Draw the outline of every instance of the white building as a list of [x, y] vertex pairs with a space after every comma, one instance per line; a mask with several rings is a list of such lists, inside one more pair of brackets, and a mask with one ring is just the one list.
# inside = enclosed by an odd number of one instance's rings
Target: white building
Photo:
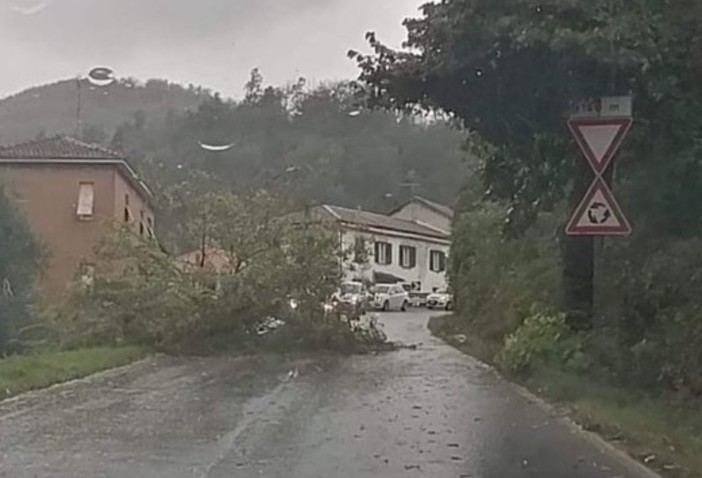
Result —
[[[415, 291], [429, 292], [446, 287], [446, 270], [450, 244], [450, 232], [439, 227], [417, 220], [328, 205], [315, 207], [313, 214], [316, 220], [335, 223], [339, 226], [341, 248], [346, 254], [342, 266], [346, 280], [369, 280], [377, 283], [402, 281], [412, 284]], [[426, 211], [415, 210], [419, 217]], [[404, 208], [400, 208], [395, 213], [403, 214]]]
[[454, 211], [451, 207], [434, 202], [419, 196], [414, 196], [410, 201], [390, 212], [389, 215], [393, 217], [404, 219], [428, 225], [450, 234]]

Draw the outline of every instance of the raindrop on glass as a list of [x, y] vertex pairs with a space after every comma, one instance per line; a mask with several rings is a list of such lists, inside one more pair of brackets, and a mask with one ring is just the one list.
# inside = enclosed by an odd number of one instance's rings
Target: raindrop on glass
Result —
[[46, 8], [50, 2], [49, 0], [11, 0], [9, 8], [13, 11], [25, 15], [31, 15], [36, 14], [40, 12]]
[[234, 143], [222, 144], [220, 145], [208, 144], [198, 140], [198, 145], [204, 150], [214, 152], [223, 152], [232, 149], [235, 145]]
[[105, 87], [110, 85], [115, 82], [115, 78], [113, 70], [109, 68], [105, 67], [96, 67], [91, 69], [87, 77], [90, 84], [96, 86], [101, 87]]

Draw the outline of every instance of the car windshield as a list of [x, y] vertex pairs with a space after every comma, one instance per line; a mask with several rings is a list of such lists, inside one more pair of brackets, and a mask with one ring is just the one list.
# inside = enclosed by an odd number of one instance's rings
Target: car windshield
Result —
[[345, 283], [341, 285], [341, 290], [342, 294], [360, 294], [362, 291], [362, 285], [358, 283]]
[[[0, 478], [153, 478], [464, 477], [641, 478], [645, 466], [667, 478], [702, 478], [702, 156], [702, 0], [0, 0]], [[558, 401], [552, 413], [506, 383], [515, 379], [544, 401]], [[469, 355], [480, 357], [499, 373], [486, 373]], [[593, 432], [613, 445], [595, 444]], [[588, 434], [571, 432], [576, 421]]]

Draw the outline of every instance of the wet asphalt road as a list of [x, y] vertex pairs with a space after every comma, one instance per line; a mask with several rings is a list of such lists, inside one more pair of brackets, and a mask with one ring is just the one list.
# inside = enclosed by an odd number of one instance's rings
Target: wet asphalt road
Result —
[[427, 312], [388, 313], [381, 317], [391, 338], [420, 346], [384, 354], [351, 357], [311, 356], [187, 359], [156, 357], [125, 369], [0, 403], [0, 477], [172, 478], [269, 477], [291, 478], [382, 477], [487, 477], [604, 478], [648, 476], [613, 452], [601, 449], [552, 413], [522, 395], [482, 365], [430, 336], [426, 328]]

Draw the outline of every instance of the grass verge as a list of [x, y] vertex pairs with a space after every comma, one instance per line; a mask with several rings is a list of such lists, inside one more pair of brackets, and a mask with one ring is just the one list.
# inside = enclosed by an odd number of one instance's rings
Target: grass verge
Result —
[[[522, 379], [510, 377], [536, 394], [567, 409], [572, 419], [585, 429], [597, 433], [665, 477], [676, 478], [702, 478], [702, 410], [699, 406], [699, 401], [692, 403], [675, 398], [650, 398], [641, 393], [611, 384], [598, 381], [591, 377], [563, 372], [555, 368], [543, 368]], [[462, 351], [494, 365], [493, 358], [500, 345], [470, 333], [459, 318], [452, 316], [443, 316], [430, 319], [429, 327], [432, 333]]]
[[80, 349], [68, 351], [54, 351], [36, 352], [25, 355], [19, 355], [0, 360], [0, 400], [28, 391], [79, 378], [101, 371], [128, 364], [146, 356], [147, 350], [140, 347], [103, 347]]

